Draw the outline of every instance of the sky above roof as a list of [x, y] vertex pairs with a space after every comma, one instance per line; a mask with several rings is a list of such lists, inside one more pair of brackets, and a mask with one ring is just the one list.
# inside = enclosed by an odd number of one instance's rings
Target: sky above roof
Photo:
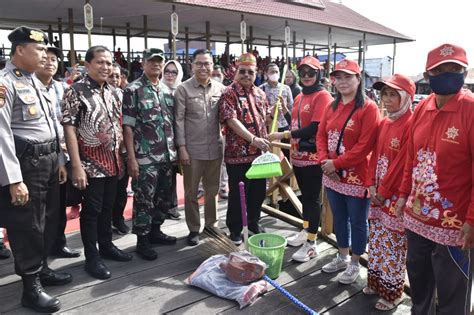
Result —
[[[444, 43], [452, 43], [462, 47], [466, 50], [470, 68], [474, 63], [474, 40], [472, 40], [472, 12], [474, 12], [474, 1], [466, 0], [435, 1], [423, 0], [398, 0], [394, 1], [380, 0], [342, 0], [342, 4], [365, 16], [374, 21], [382, 24], [416, 40], [413, 42], [398, 44], [396, 49], [395, 72], [408, 75], [416, 75], [424, 71], [428, 51]], [[375, 57], [392, 56], [393, 52], [393, 45], [369, 47], [366, 54], [367, 58]]]

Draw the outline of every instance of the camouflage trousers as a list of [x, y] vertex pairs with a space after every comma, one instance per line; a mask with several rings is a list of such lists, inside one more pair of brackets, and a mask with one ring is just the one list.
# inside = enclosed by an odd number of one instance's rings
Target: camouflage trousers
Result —
[[138, 179], [132, 181], [132, 187], [134, 192], [133, 213], [133, 233], [139, 235], [146, 235], [151, 232], [152, 226], [160, 226], [165, 220], [167, 211], [170, 207], [171, 199], [172, 167], [170, 163], [159, 163], [161, 164], [139, 165], [139, 175]]

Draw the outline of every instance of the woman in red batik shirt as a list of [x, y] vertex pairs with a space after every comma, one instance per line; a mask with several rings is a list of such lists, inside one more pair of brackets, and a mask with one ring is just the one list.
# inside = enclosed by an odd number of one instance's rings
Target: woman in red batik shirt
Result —
[[[344, 270], [339, 277], [339, 282], [345, 284], [353, 283], [359, 277], [359, 257], [364, 253], [367, 242], [368, 224], [367, 220], [369, 201], [366, 183], [368, 167], [368, 156], [374, 147], [379, 119], [379, 111], [376, 104], [371, 100], [365, 97], [362, 86], [361, 71], [357, 63], [351, 60], [345, 59], [337, 64], [331, 75], [334, 80], [337, 93], [335, 101], [325, 110], [318, 129], [317, 138], [317, 143], [319, 158], [323, 172], [323, 181], [334, 217], [334, 223], [339, 252], [336, 258], [321, 269], [325, 272], [330, 273]], [[349, 248], [352, 242], [352, 260], [349, 256]]]
[[398, 192], [403, 176], [403, 169], [406, 156], [406, 143], [408, 136], [408, 127], [412, 114], [411, 110], [412, 102], [416, 89], [414, 82], [403, 75], [396, 74], [387, 81], [376, 82], [373, 86], [376, 90], [381, 90], [381, 101], [388, 114], [382, 121], [379, 127], [376, 144], [370, 160], [368, 182], [371, 199], [369, 211], [369, 241], [368, 286], [362, 291], [366, 294], [377, 294], [381, 297], [374, 306], [379, 310], [390, 310], [396, 307], [401, 301], [404, 285], [406, 267], [405, 266], [407, 245], [402, 218], [398, 217], [394, 210], [398, 197]]
[[322, 183], [322, 171], [317, 159], [317, 150], [314, 142], [320, 120], [324, 110], [333, 100], [331, 96], [320, 83], [320, 61], [313, 57], [309, 56], [303, 59], [298, 67], [299, 74], [302, 91], [295, 99], [291, 115], [291, 131], [278, 132], [269, 135], [269, 140], [291, 139], [291, 162], [302, 195], [303, 215], [303, 231], [289, 237], [287, 241], [289, 246], [302, 246], [299, 250], [292, 255], [293, 260], [300, 262], [306, 262], [318, 255], [315, 241], [320, 221], [321, 211], [320, 195]]

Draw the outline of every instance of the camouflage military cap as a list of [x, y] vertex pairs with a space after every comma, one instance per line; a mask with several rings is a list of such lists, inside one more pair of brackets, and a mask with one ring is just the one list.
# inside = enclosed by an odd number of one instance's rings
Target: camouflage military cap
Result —
[[143, 59], [148, 60], [152, 59], [153, 58], [158, 57], [164, 60], [164, 52], [160, 49], [155, 48], [152, 48], [144, 50], [143, 55]]

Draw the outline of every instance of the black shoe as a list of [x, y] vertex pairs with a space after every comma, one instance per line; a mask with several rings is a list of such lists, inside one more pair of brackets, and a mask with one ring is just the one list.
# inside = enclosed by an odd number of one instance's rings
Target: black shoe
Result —
[[40, 281], [43, 286], [56, 286], [63, 285], [67, 284], [71, 282], [73, 278], [71, 274], [67, 273], [64, 273], [56, 272], [49, 268], [43, 268], [39, 274]]
[[5, 246], [3, 242], [0, 242], [0, 259], [8, 259], [11, 255], [11, 251], [7, 248]]
[[166, 215], [167, 218], [169, 219], [176, 220], [180, 220], [180, 216], [181, 216], [177, 209], [178, 208], [171, 208], [173, 209], [169, 209]]
[[228, 199], [228, 191], [224, 189], [219, 190], [219, 194], [218, 192], [220, 198], [224, 200]]
[[241, 233], [237, 234], [232, 232], [230, 234], [230, 238], [232, 242], [236, 245], [238, 245], [242, 244], [242, 238]]
[[177, 238], [172, 236], [167, 235], [161, 231], [156, 231], [158, 232], [150, 233], [150, 240], [152, 244], [172, 245], [176, 244], [177, 240]]
[[64, 258], [73, 258], [80, 257], [81, 253], [81, 251], [79, 250], [72, 249], [66, 246], [63, 247], [59, 249], [54, 251], [53, 251], [52, 255], [57, 257]]
[[45, 292], [39, 280], [38, 275], [30, 275], [22, 277], [23, 285], [23, 292], [21, 302], [22, 306], [32, 309], [37, 312], [42, 313], [52, 313], [56, 312], [60, 310], [61, 305], [60, 301], [56, 298], [52, 297]]
[[187, 237], [187, 244], [190, 246], [195, 246], [199, 244], [199, 233], [197, 232], [190, 232], [188, 236]]
[[249, 232], [249, 236], [251, 236], [257, 234], [266, 233], [266, 230], [260, 225], [256, 225], [258, 226], [250, 227], [248, 228]]
[[116, 247], [116, 246], [112, 244], [108, 247], [104, 248], [100, 248], [99, 253], [102, 258], [117, 261], [121, 261], [123, 262], [132, 260], [133, 256], [132, 255], [121, 250]]
[[128, 234], [130, 231], [130, 229], [126, 224], [123, 218], [121, 219], [112, 222], [114, 223], [112, 224], [117, 233], [123, 235]]
[[156, 252], [151, 246], [150, 239], [149, 235], [143, 235], [145, 236], [137, 235], [137, 239], [136, 252], [140, 257], [146, 260], [151, 260], [149, 261], [155, 260], [159, 257], [158, 256]]
[[91, 260], [86, 260], [85, 267], [86, 272], [90, 275], [95, 278], [104, 280], [110, 278], [111, 276], [111, 272], [103, 262], [101, 259], [95, 259]]

